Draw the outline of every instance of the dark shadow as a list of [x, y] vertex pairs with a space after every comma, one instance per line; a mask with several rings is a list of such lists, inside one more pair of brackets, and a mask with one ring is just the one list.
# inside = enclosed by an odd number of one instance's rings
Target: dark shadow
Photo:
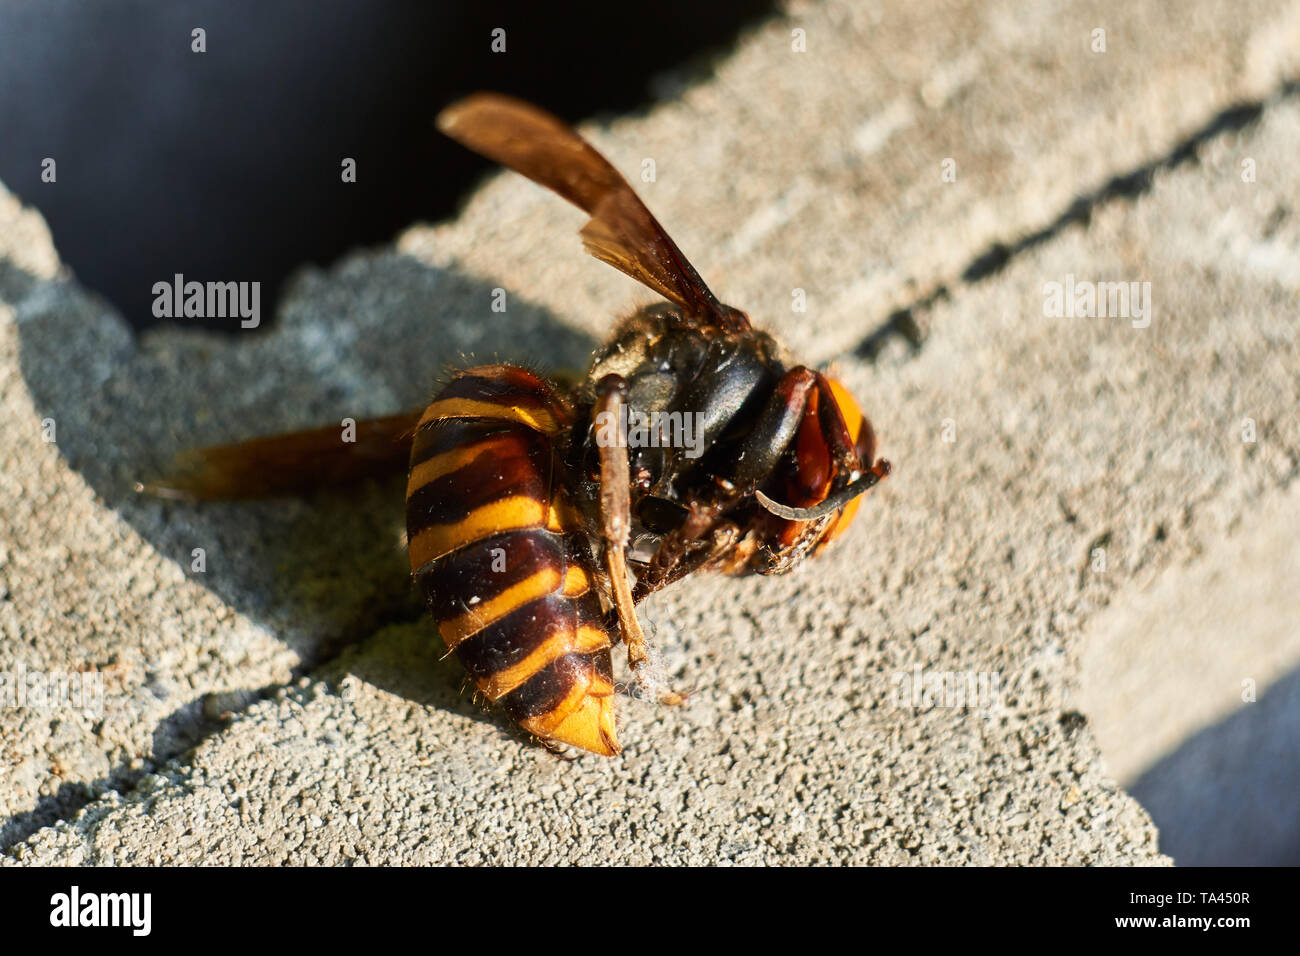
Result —
[[[386, 0], [171, 0], [118, 0], [110, 5], [73, 0], [0, 1], [0, 179], [49, 221], [62, 256], [86, 286], [105, 294], [135, 327], [154, 325], [152, 285], [179, 272], [196, 281], [261, 281], [268, 315], [283, 280], [302, 262], [327, 264], [354, 248], [386, 242], [413, 221], [446, 219], [489, 164], [438, 134], [432, 120], [442, 106], [474, 90], [491, 89], [521, 95], [573, 121], [601, 113], [625, 114], [677, 93], [683, 76], [700, 79], [746, 27], [773, 12], [773, 0], [662, 0], [645, 6], [581, 0], [564, 3]], [[343, 159], [356, 160], [356, 182], [343, 182]], [[205, 30], [203, 52], [193, 50], [195, 28]], [[53, 183], [42, 178], [47, 158], [55, 161]], [[493, 31], [501, 29], [504, 51], [493, 51]], [[673, 85], [659, 80], [668, 70], [679, 73]], [[235, 323], [208, 320], [208, 327], [236, 328]]]
[[1128, 789], [1153, 818], [1160, 832], [1160, 849], [1181, 866], [1300, 866], [1300, 758], [1300, 671], [1294, 671], [1266, 690], [1254, 703], [1242, 703], [1232, 716], [1192, 736], [1169, 755], [1152, 766]]
[[[102, 500], [150, 544], [229, 605], [285, 641], [299, 658], [295, 676], [313, 671], [358, 640], [382, 633], [376, 657], [348, 655], [357, 676], [410, 700], [463, 712], [512, 732], [508, 721], [478, 706], [462, 691], [463, 675], [455, 661], [438, 662], [443, 650], [412, 589], [402, 539], [404, 475], [300, 499], [196, 504], [145, 498], [133, 492], [133, 481], [158, 470], [177, 450], [423, 407], [450, 369], [479, 361], [521, 361], [544, 371], [585, 367], [596, 342], [520, 296], [510, 295], [508, 313], [492, 313], [492, 286], [396, 253], [379, 253], [323, 279], [310, 275], [274, 333], [241, 341], [193, 331], [161, 330], [139, 342], [102, 302], [86, 295], [67, 278], [46, 282], [0, 260], [0, 298], [17, 305], [21, 370], [41, 418], [55, 421], [58, 450]], [[157, 725], [151, 758], [135, 770], [119, 766], [103, 781], [68, 783], [33, 810], [0, 827], [1, 847], [87, 805], [105, 787], [123, 788], [225, 727], [227, 712], [240, 712], [279, 688], [249, 688], [189, 702]], [[194, 571], [194, 548], [203, 548], [206, 570]]]

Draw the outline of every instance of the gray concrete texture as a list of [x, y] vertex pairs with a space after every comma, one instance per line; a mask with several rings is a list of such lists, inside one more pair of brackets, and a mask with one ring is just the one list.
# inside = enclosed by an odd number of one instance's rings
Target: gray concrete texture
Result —
[[[134, 499], [129, 482], [179, 448], [417, 407], [449, 364], [496, 358], [579, 367], [615, 317], [651, 297], [579, 251], [580, 213], [513, 174], [490, 179], [455, 223], [411, 229], [392, 244], [301, 275], [272, 332], [226, 339], [164, 329], [139, 338], [62, 268], [40, 217], [0, 194], [0, 672], [88, 671], [103, 676], [104, 712], [3, 707], [1, 800], [3, 863], [782, 863], [1167, 864], [1149, 815], [1114, 779], [1176, 757], [1182, 741], [1216, 721], [1239, 727], [1153, 785], [1152, 794], [1211, 784], [1217, 746], [1254, 749], [1275, 762], [1252, 822], [1227, 799], [1163, 804], [1177, 833], [1212, 828], [1204, 806], [1242, 815], [1228, 848], [1296, 837], [1276, 789], [1299, 779], [1291, 749], [1256, 734], [1296, 734], [1294, 588], [1238, 590], [1233, 547], [1282, 567], [1293, 537], [1269, 532], [1296, 514], [1300, 196], [1300, 3], [917, 2], [886, 11], [848, 1], [799, 5], [749, 34], [704, 78], [662, 77], [673, 98], [644, 116], [583, 129], [626, 174], [722, 298], [743, 308], [810, 362], [831, 362], [872, 418], [896, 470], [834, 549], [788, 578], [692, 578], [645, 604], [660, 667], [693, 697], [680, 709], [622, 700], [621, 758], [560, 760], [525, 742], [500, 717], [475, 705], [408, 588], [400, 537], [401, 482], [316, 499], [200, 507]], [[1045, 283], [1078, 280], [1150, 282], [1151, 320], [1045, 317]], [[1233, 615], [1177, 630], [1205, 664], [1183, 681], [1186, 646], [1148, 655], [1142, 638], [1213, 577]], [[993, 696], [974, 708], [898, 700], [916, 672], [984, 676]], [[1143, 748], [1101, 753], [1092, 728]], [[1256, 704], [1234, 698], [1246, 678], [1259, 682]], [[509, 311], [492, 312], [492, 289], [507, 290]], [[639, 182], [643, 159], [655, 159], [656, 181]], [[1106, 29], [1106, 52], [1091, 51], [1093, 29]], [[805, 30], [807, 53], [791, 50], [792, 30]], [[808, 312], [792, 311], [793, 289], [806, 292]]]

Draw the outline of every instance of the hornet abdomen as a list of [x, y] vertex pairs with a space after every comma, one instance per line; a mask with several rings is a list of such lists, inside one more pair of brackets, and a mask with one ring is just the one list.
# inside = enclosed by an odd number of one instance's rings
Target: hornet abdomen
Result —
[[483, 694], [508, 712], [526, 731], [608, 756], [618, 752], [612, 695], [611, 636], [605, 626], [589, 547], [567, 499], [553, 442], [569, 425], [569, 413], [548, 384], [533, 373], [515, 366], [493, 365], [461, 371], [424, 412], [413, 441], [407, 492], [407, 529], [410, 564], [448, 649], [454, 651]]

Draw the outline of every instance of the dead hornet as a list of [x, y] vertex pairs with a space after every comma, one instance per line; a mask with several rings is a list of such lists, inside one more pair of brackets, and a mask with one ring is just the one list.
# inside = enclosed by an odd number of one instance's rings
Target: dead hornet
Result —
[[784, 574], [842, 532], [853, 518], [861, 495], [890, 473], [888, 461], [874, 458], [875, 432], [847, 390], [818, 371], [789, 361], [773, 337], [752, 327], [746, 314], [719, 301], [620, 174], [569, 126], [536, 107], [502, 95], [473, 95], [440, 113], [438, 127], [449, 137], [555, 191], [591, 216], [579, 234], [587, 251], [667, 299], [622, 321], [608, 344], [596, 351], [584, 382], [567, 389], [524, 367], [496, 363], [458, 371], [423, 411], [357, 423], [355, 441], [342, 443], [335, 427], [194, 451], [175, 476], [141, 488], [157, 493], [208, 498], [278, 494], [357, 479], [407, 467], [406, 526], [411, 569], [444, 639], [483, 694], [544, 743], [563, 743], [602, 755], [618, 754], [610, 648], [621, 641], [634, 675], [647, 663], [646, 641], [634, 606], [646, 596], [696, 570]]

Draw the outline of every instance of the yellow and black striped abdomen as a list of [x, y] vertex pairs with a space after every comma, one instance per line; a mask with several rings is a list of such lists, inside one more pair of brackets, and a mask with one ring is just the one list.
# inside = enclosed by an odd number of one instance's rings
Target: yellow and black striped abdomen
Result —
[[407, 529], [410, 563], [443, 637], [488, 699], [499, 704], [530, 733], [604, 754], [617, 754], [610, 645], [595, 585], [591, 553], [573, 517], [554, 459], [553, 437], [567, 428], [567, 412], [548, 384], [528, 370], [496, 364], [460, 372], [425, 411], [414, 439], [407, 495]]

